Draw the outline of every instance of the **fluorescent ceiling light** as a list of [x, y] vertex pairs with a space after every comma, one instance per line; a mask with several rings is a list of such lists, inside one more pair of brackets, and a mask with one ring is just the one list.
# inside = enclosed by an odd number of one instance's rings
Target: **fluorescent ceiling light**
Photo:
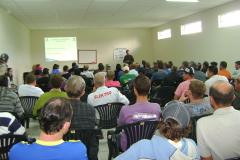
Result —
[[165, 0], [168, 2], [199, 2], [199, 0]]

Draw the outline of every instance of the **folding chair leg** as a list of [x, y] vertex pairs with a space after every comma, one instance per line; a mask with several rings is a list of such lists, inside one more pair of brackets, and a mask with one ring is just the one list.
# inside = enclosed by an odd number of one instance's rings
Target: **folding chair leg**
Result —
[[26, 118], [25, 122], [26, 124], [26, 128], [29, 128], [30, 118]]

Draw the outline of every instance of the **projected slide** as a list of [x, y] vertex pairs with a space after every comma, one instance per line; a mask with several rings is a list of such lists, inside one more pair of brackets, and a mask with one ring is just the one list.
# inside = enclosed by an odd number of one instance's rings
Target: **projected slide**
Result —
[[46, 61], [73, 61], [77, 60], [77, 41], [76, 37], [46, 37], [45, 40], [45, 55]]

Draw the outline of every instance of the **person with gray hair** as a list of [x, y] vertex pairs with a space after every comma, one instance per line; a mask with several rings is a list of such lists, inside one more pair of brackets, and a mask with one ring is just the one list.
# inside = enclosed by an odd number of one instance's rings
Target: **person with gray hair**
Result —
[[[86, 86], [85, 82], [83, 78], [79, 76], [73, 75], [67, 81], [65, 88], [65, 90], [68, 96], [68, 98], [72, 106], [73, 110], [73, 116], [71, 122], [70, 130], [90, 130], [95, 128], [96, 121], [96, 117], [95, 110], [92, 106], [88, 105], [87, 103], [81, 102], [80, 98], [85, 94], [85, 86]], [[88, 150], [88, 158], [91, 160], [96, 160], [98, 155], [99, 141], [99, 140], [96, 136], [92, 136], [92, 137], [89, 143], [89, 146], [87, 146]]]
[[95, 113], [95, 109], [91, 106], [83, 102], [82, 103], [80, 99], [85, 93], [85, 86], [86, 86], [85, 82], [83, 78], [79, 76], [74, 75], [68, 79], [65, 88], [65, 90], [68, 96], [68, 98], [73, 108], [73, 116], [71, 126], [71, 128], [76, 129], [93, 129], [95, 126], [95, 119], [96, 121]]
[[231, 105], [234, 98], [234, 90], [231, 84], [227, 82], [223, 81], [217, 81], [211, 86], [209, 94], [210, 96], [210, 102], [214, 110], [213, 115], [201, 118], [197, 122], [197, 140], [200, 154], [203, 160], [217, 160], [228, 159], [240, 156], [240, 150], [239, 146], [240, 142], [240, 128], [239, 130], [240, 122], [240, 111], [234, 109]]
[[122, 103], [126, 105], [130, 104], [129, 103], [129, 101], [124, 94], [123, 96], [120, 91], [116, 88], [115, 87], [111, 87], [109, 88], [105, 86], [105, 75], [102, 73], [100, 72], [95, 74], [94, 82], [94, 86], [95, 92], [92, 93], [88, 95], [87, 102], [89, 104], [92, 106], [96, 106], [105, 104], [110, 103]]

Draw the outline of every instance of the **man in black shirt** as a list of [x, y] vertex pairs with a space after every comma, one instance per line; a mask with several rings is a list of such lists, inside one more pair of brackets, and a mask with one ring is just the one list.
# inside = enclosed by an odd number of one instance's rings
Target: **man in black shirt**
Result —
[[123, 63], [126, 63], [130, 65], [131, 64], [135, 61], [134, 60], [133, 56], [129, 54], [129, 50], [127, 48], [126, 53], [126, 54], [124, 58]]

